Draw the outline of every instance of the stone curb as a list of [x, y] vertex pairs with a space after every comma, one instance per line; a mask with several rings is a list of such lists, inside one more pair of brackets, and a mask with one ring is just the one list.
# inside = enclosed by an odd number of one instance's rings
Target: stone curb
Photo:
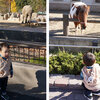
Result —
[[59, 88], [72, 89], [83, 89], [82, 85], [82, 81], [80, 77], [80, 75], [56, 75], [58, 74], [54, 75], [56, 74], [51, 74], [49, 78], [49, 87], [52, 88]]

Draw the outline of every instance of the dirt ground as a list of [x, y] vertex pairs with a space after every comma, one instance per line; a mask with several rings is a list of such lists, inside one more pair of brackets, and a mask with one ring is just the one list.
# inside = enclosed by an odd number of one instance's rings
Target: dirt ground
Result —
[[24, 31], [35, 32], [39, 32], [46, 33], [46, 28], [44, 25], [43, 27], [33, 26], [30, 27], [23, 24], [21, 24], [21, 22], [17, 20], [13, 21], [5, 20], [1, 20], [0, 18], [0, 30], [11, 30]]
[[[80, 29], [79, 28], [75, 34], [75, 27], [73, 22], [69, 22], [69, 35], [73, 35], [82, 36], [80, 35], [85, 36], [83, 35], [90, 36], [95, 36], [99, 37], [100, 35], [100, 23], [87, 23], [87, 27], [86, 30], [82, 31], [82, 34]], [[53, 36], [57, 35], [55, 36], [62, 35], [63, 35], [63, 22], [61, 21], [50, 21], [49, 26], [50, 31], [50, 35], [52, 36], [55, 35]], [[100, 22], [100, 16], [98, 15], [89, 15], [88, 18], [88, 20], [99, 20]], [[62, 18], [63, 15], [61, 14], [50, 13], [50, 16], [48, 17], [53, 18]]]

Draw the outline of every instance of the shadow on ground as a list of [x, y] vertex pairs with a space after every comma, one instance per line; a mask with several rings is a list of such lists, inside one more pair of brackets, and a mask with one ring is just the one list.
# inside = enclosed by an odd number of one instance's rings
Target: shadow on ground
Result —
[[10, 98], [10, 100], [44, 100], [46, 99], [42, 99], [30, 96], [26, 95], [23, 95], [18, 93], [8, 92], [8, 94]]
[[55, 33], [63, 32], [63, 30], [50, 30], [49, 33], [50, 31], [50, 36], [65, 36], [62, 34], [57, 34]]
[[[27, 90], [25, 89], [26, 86], [24, 85], [24, 83], [23, 84], [9, 84], [9, 86], [8, 87], [10, 87], [8, 88], [8, 91], [10, 91], [10, 92], [14, 92], [15, 96], [17, 96], [16, 98], [17, 98], [17, 99], [14, 99], [14, 100], [33, 100], [33, 99], [23, 99], [24, 98], [26, 97], [26, 98], [30, 97], [30, 98], [35, 98], [36, 97], [36, 98], [42, 98], [42, 100], [46, 100], [46, 71], [40, 70], [36, 72], [36, 77], [38, 82], [37, 84], [38, 84], [38, 87], [33, 87], [32, 89]], [[22, 99], [18, 99], [19, 97], [17, 96], [17, 94], [19, 95], [20, 94], [20, 96]], [[14, 98], [14, 96], [10, 93], [11, 97]], [[41, 100], [41, 99], [36, 99], [36, 100]], [[32, 82], [33, 84], [34, 82]], [[23, 95], [21, 96], [21, 94]], [[25, 94], [25, 97], [24, 97]], [[13, 100], [13, 99], [10, 99]], [[27, 95], [27, 97], [26, 96]], [[27, 85], [28, 85], [28, 84]], [[30, 96], [31, 96], [31, 97]], [[35, 100], [35, 99], [34, 99]]]
[[[51, 91], [49, 92], [53, 92], [51, 93], [54, 94], [58, 94], [54, 96], [54, 95], [53, 96], [52, 98], [50, 95], [50, 100], [87, 100], [84, 96], [83, 94], [84, 90], [79, 90], [75, 89], [77, 90], [71, 89], [65, 89], [67, 90], [63, 89], [59, 89], [55, 88], [57, 89], [53, 88], [49, 90]], [[94, 99], [92, 100], [99, 100], [99, 97], [97, 96], [93, 96]]]
[[[85, 35], [84, 34], [82, 35], [81, 34], [79, 35], [78, 34], [76, 35], [75, 30], [75, 28], [69, 28], [69, 36], [79, 36], [83, 36], [81, 37], [86, 36], [87, 38], [87, 36], [90, 37], [100, 37], [100, 32], [94, 33], [85, 34]], [[50, 36], [64, 36], [65, 38], [64, 34], [60, 34], [58, 33], [63, 33], [63, 30], [50, 30]], [[81, 30], [80, 31], [81, 33]], [[71, 33], [73, 34], [70, 34]]]

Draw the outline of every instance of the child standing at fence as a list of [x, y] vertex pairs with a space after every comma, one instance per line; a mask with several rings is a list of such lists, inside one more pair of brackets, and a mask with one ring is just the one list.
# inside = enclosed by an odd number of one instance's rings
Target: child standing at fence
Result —
[[88, 100], [93, 100], [93, 95], [97, 95], [100, 96], [100, 68], [99, 64], [96, 63], [96, 60], [95, 55], [89, 52], [90, 53], [86, 53], [83, 57], [83, 62], [85, 65], [82, 69], [81, 76], [83, 79], [83, 86], [85, 89], [84, 95], [87, 99]]
[[3, 44], [0, 44], [0, 98], [1, 98], [5, 100], [9, 100], [9, 96], [7, 95], [6, 90], [8, 79], [9, 74], [11, 78], [12, 76], [13, 78], [13, 71], [12, 64], [9, 54], [9, 45], [5, 43], [1, 43]]

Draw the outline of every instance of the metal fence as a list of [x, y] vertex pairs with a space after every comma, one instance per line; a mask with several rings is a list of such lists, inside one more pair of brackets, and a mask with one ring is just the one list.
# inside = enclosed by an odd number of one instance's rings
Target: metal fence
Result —
[[[93, 53], [96, 51], [100, 51], [100, 46], [87, 46], [73, 45], [65, 45], [53, 44], [49, 44], [50, 50], [49, 50], [51, 53], [56, 51], [59, 50], [57, 49], [70, 51], [73, 52], [71, 51], [76, 52], [89, 52], [89, 51]], [[79, 49], [80, 49], [80, 50], [79, 51]]]
[[20, 62], [25, 63], [35, 64], [42, 65], [46, 65], [46, 46], [44, 44], [36, 43], [28, 43], [22, 42], [8, 41], [1, 41], [3, 42], [7, 42], [9, 45], [10, 46], [9, 51], [10, 49], [10, 54], [12, 61]]

